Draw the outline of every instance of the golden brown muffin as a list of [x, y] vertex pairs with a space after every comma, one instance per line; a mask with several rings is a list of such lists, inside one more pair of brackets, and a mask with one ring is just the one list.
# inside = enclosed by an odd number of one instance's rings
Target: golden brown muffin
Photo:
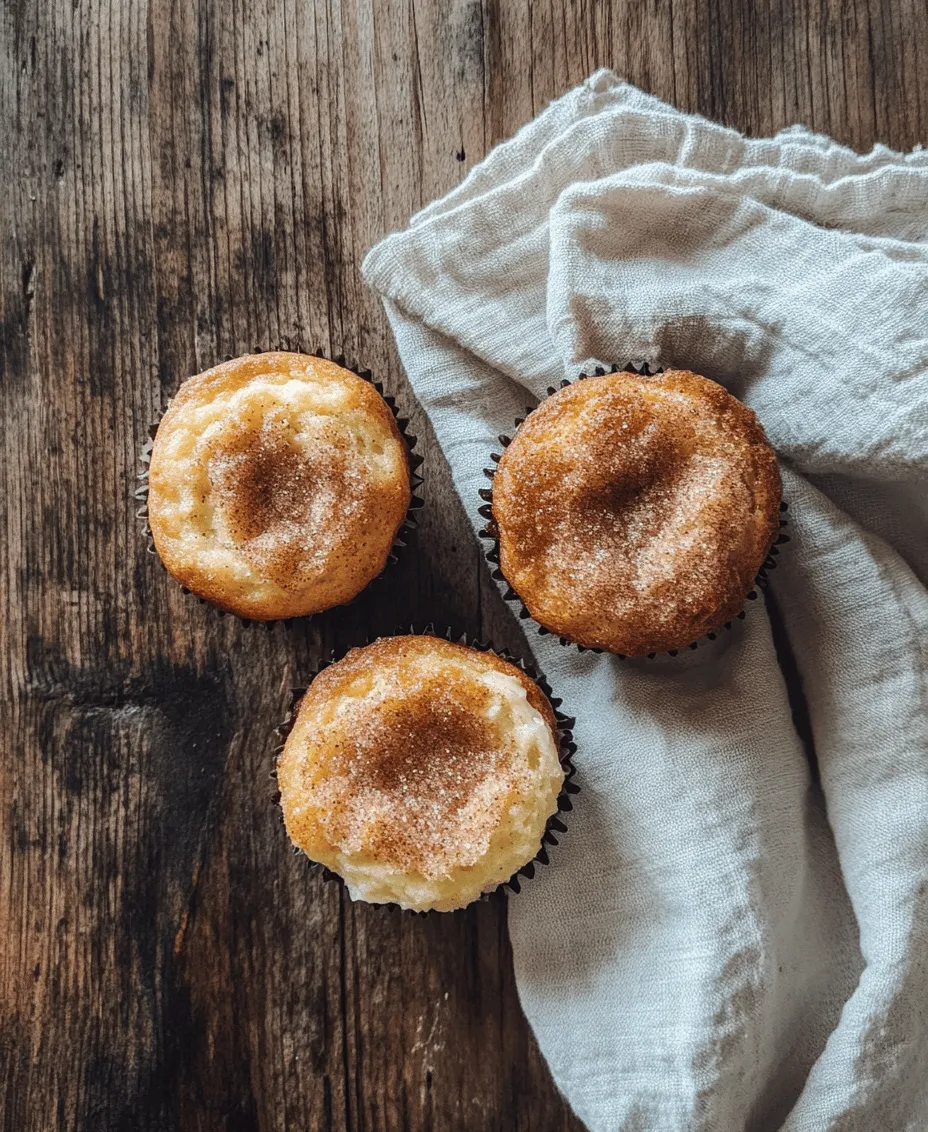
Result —
[[491, 529], [499, 539], [501, 572], [538, 623], [572, 642], [632, 656], [683, 647], [732, 618], [739, 610], [778, 532], [781, 488], [776, 456], [753, 412], [716, 383], [689, 371], [673, 370], [649, 377], [623, 371], [579, 380], [551, 396], [526, 418], [502, 456], [493, 483]]
[[244, 618], [267, 620], [306, 615], [349, 601], [382, 571], [411, 501], [408, 450], [387, 404], [371, 384], [335, 363], [307, 355], [276, 352], [240, 357], [184, 381], [158, 427], [150, 461], [148, 515], [155, 546], [169, 572], [195, 594]]
[[564, 775], [559, 759], [557, 722], [547, 697], [522, 670], [496, 656], [430, 636], [397, 636], [355, 650], [317, 676], [302, 699], [277, 767], [281, 802], [288, 833], [298, 848], [345, 879], [352, 898], [419, 910], [460, 908], [511, 878], [539, 852], [547, 820], [555, 813]]

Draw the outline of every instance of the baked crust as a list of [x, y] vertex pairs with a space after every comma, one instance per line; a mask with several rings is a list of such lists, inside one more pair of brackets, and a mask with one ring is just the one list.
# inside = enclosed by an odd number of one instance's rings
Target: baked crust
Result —
[[343, 876], [353, 897], [423, 910], [458, 908], [509, 879], [539, 851], [548, 818], [555, 812], [564, 776], [558, 753], [558, 728], [551, 704], [535, 683], [523, 671], [498, 656], [429, 636], [397, 636], [354, 650], [317, 676], [302, 699], [277, 767], [281, 804], [289, 836], [308, 856]]
[[500, 570], [537, 622], [572, 642], [631, 656], [684, 647], [737, 615], [778, 532], [781, 483], [775, 454], [753, 412], [716, 383], [690, 371], [670, 370], [650, 377], [624, 371], [582, 379], [553, 394], [528, 416], [501, 457], [493, 484], [491, 516], [500, 545]]
[[411, 501], [408, 451], [388, 405], [369, 382], [328, 360], [295, 353], [275, 352], [237, 358], [184, 381], [157, 429], [149, 470], [148, 515], [155, 546], [167, 569], [181, 584], [218, 607], [249, 619], [267, 620], [312, 614], [350, 600], [382, 571]]

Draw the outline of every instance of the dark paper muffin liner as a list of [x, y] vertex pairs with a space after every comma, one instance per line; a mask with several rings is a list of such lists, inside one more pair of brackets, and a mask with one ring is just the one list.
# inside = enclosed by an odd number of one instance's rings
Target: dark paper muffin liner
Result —
[[[484, 893], [472, 904], [486, 899], [503, 890], [519, 894], [523, 881], [534, 877], [537, 867], [549, 864], [548, 848], [559, 844], [558, 838], [568, 830], [563, 816], [573, 809], [571, 797], [581, 791], [575, 780], [575, 768], [572, 760], [577, 748], [572, 733], [577, 720], [561, 711], [562, 700], [554, 695], [550, 685], [542, 673], [523, 659], [506, 650], [497, 650], [490, 644], [463, 633], [455, 633], [449, 628], [442, 634], [436, 632], [432, 624], [419, 629], [414, 626], [397, 629], [391, 636], [409, 635], [432, 636], [467, 646], [481, 652], [490, 652], [514, 665], [534, 682], [550, 704], [557, 723], [558, 757], [565, 776], [557, 801], [557, 809], [548, 819], [539, 849], [534, 857], [494, 889]], [[290, 704], [285, 719], [274, 731], [279, 743], [274, 750], [274, 766], [272, 777], [276, 780], [277, 764], [295, 722], [301, 700], [316, 676], [346, 655], [350, 648], [320, 663], [310, 676], [306, 686], [292, 689]], [[293, 853], [304, 856], [311, 869], [328, 881], [348, 890], [343, 877], [312, 859], [294, 845]], [[280, 789], [273, 794], [272, 804], [280, 808]], [[434, 909], [424, 912], [405, 910], [418, 915], [443, 914]], [[369, 638], [361, 644], [350, 647], [363, 647], [373, 642]]]
[[[492, 466], [482, 469], [491, 487], [480, 489], [478, 493], [482, 502], [477, 512], [487, 521], [477, 534], [488, 542], [485, 554], [493, 579], [505, 583], [504, 600], [516, 605], [520, 620], [531, 620], [540, 635], [558, 635], [534, 619], [523, 601], [501, 570], [499, 533], [492, 512], [492, 484], [502, 453], [490, 452]], [[760, 591], [766, 590], [770, 572], [775, 568], [780, 545], [791, 541], [783, 529], [787, 526], [788, 502], [781, 500], [780, 507], [779, 531], [756, 575], [753, 588], [745, 595], [744, 602], [757, 600]], [[686, 650], [695, 650], [701, 644], [714, 641], [723, 630], [730, 630], [735, 619], [744, 620], [747, 608], [743, 606], [732, 620], [726, 621], [685, 646], [662, 653], [652, 652], [644, 655], [650, 660], [662, 654], [673, 657]], [[664, 372], [663, 366], [653, 369], [646, 363], [640, 366], [629, 363], [624, 366], [612, 365], [609, 370], [597, 366], [592, 374], [581, 373], [573, 381], [580, 381], [592, 376], [602, 377], [607, 373], [629, 372], [644, 376], [652, 376]], [[609, 650], [581, 645], [563, 636], [557, 638], [562, 646], [575, 648], [581, 653], [589, 651], [599, 655]], [[545, 399], [574, 383], [570, 379], [563, 379], [558, 386], [549, 387]], [[498, 440], [504, 450], [511, 443], [513, 436], [500, 433]], [[525, 417], [517, 418], [514, 423], [516, 431], [535, 409], [528, 406]], [[626, 655], [615, 653], [620, 660], [627, 659]]]
[[[371, 371], [348, 364], [342, 355], [332, 358], [320, 351], [309, 352], [280, 347], [284, 351], [299, 353], [333, 362], [371, 384], [388, 406], [406, 446], [410, 475], [410, 503], [403, 521], [394, 539], [383, 570], [377, 575], [353, 598], [339, 606], [328, 608], [342, 608], [355, 602], [372, 586], [376, 584], [398, 560], [399, 556], [406, 547], [411, 533], [418, 525], [414, 514], [425, 505], [417, 491], [425, 481], [418, 471], [423, 462], [423, 456], [416, 452], [417, 437], [408, 431], [409, 419], [401, 415], [394, 396], [384, 394], [382, 383], [374, 378]], [[161, 421], [171, 401], [149, 427], [148, 436], [139, 455], [138, 485], [133, 494], [139, 505], [135, 514], [142, 522], [142, 535], [146, 542], [146, 551], [154, 556], [171, 579], [176, 582], [161, 560], [154, 543], [148, 518], [149, 468], [154, 441]], [[258, 625], [271, 629], [282, 622], [288, 628], [296, 621], [307, 622], [325, 612], [284, 619], [249, 619], [220, 608], [207, 599], [195, 594], [187, 587], [177, 583], [183, 592], [196, 600], [199, 604], [209, 606], [220, 616], [230, 616], [247, 626]], [[228, 354], [222, 361], [232, 361], [237, 356]], [[258, 354], [270, 351], [254, 348], [251, 353]]]

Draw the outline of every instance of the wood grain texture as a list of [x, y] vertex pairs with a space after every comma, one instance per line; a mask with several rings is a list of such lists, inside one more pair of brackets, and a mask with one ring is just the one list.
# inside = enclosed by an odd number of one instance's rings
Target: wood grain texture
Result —
[[[289, 693], [325, 652], [410, 621], [449, 623], [518, 647], [518, 635], [487, 579], [439, 453], [407, 390], [380, 308], [357, 271], [366, 247], [461, 178], [490, 148], [599, 65], [609, 65], [655, 94], [758, 135], [798, 120], [863, 150], [879, 140], [901, 149], [928, 140], [928, 12], [922, 0], [536, 0], [41, 0], [0, 0], [0, 363], [2, 367], [0, 597], [0, 813], [0, 1127], [6, 1132], [153, 1130], [579, 1130], [555, 1091], [519, 1012], [500, 898], [455, 915], [419, 917], [352, 904], [291, 853], [272, 801], [272, 733]], [[426, 457], [427, 508], [411, 554], [356, 604], [287, 631], [247, 628], [183, 596], [144, 549], [132, 497], [138, 452], [150, 422], [183, 378], [227, 355], [280, 346], [342, 353], [373, 368], [410, 411]]]

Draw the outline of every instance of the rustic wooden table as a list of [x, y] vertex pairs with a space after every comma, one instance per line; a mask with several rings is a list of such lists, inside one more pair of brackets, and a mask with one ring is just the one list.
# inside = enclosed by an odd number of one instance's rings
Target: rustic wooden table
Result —
[[[0, 923], [0, 1107], [3, 1132], [304, 1129], [578, 1130], [555, 1090], [518, 1009], [501, 898], [453, 915], [422, 917], [353, 904], [291, 854], [272, 798], [272, 731], [293, 686], [325, 653], [410, 621], [449, 623], [519, 647], [517, 634], [488, 580], [427, 425], [412, 403], [382, 313], [357, 272], [366, 247], [463, 176], [485, 153], [558, 95], [604, 63], [675, 104], [761, 135], [798, 120], [862, 149], [879, 140], [901, 149], [928, 140], [928, 11], [923, 0], [619, 0], [405, 0], [191, 0], [4, 0], [0, 7], [0, 342], [3, 390], [0, 663], [3, 679]], [[138, 452], [151, 420], [184, 377], [230, 354], [277, 346], [341, 352], [374, 368], [410, 412], [426, 456], [427, 506], [414, 548], [376, 592], [293, 630], [248, 628], [184, 597], [145, 551], [132, 499]]]

